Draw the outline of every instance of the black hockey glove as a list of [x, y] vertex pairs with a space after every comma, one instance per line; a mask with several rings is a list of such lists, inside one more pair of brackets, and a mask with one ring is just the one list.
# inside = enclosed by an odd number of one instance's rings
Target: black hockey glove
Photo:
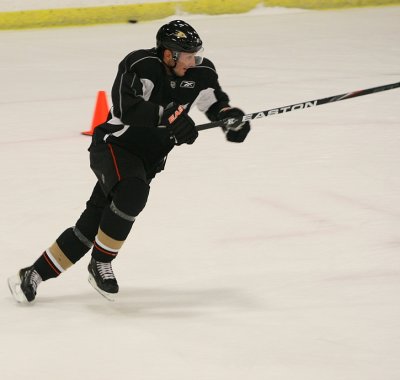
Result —
[[227, 108], [220, 111], [218, 115], [218, 120], [229, 118], [239, 119], [231, 124], [226, 124], [222, 126], [222, 128], [226, 135], [227, 140], [233, 142], [240, 143], [244, 141], [247, 135], [250, 131], [250, 125], [249, 121], [242, 122], [241, 119], [245, 115], [243, 111], [235, 107]]
[[176, 145], [187, 144], [191, 144], [195, 141], [198, 136], [198, 131], [196, 130], [194, 121], [190, 117], [182, 106], [172, 103], [167, 106], [162, 115], [159, 127], [166, 127], [170, 134], [172, 141], [173, 139]]

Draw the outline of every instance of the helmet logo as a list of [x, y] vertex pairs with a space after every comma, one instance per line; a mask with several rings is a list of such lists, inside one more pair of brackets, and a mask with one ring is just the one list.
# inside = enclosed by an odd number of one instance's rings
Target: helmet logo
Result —
[[187, 38], [186, 34], [185, 33], [181, 31], [177, 31], [175, 34], [176, 37], [179, 38]]

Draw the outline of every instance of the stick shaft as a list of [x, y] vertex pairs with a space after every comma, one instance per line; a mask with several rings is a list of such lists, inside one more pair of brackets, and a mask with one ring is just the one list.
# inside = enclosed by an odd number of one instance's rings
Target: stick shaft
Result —
[[[343, 94], [312, 100], [277, 108], [246, 114], [242, 117], [242, 121], [248, 121], [252, 120], [289, 112], [301, 109], [309, 108], [325, 104], [330, 103], [366, 95], [389, 90], [400, 87], [400, 81], [395, 83], [389, 84], [351, 92]], [[238, 120], [231, 118], [199, 125], [195, 127], [199, 131], [231, 124]]]

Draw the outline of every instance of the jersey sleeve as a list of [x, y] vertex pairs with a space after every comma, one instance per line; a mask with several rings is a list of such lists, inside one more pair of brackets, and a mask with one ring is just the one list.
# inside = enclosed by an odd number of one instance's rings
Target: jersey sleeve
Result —
[[146, 74], [152, 70], [152, 66], [157, 67], [157, 57], [147, 56], [139, 51], [130, 54], [119, 64], [118, 71], [112, 89], [113, 116], [121, 120], [122, 124], [133, 126], [157, 126], [160, 114], [160, 106], [148, 100], [155, 83]]
[[210, 121], [214, 121], [218, 119], [218, 114], [220, 110], [226, 107], [229, 107], [229, 97], [222, 89], [218, 79], [218, 75], [214, 65], [210, 60], [204, 59], [203, 64], [199, 68], [203, 69], [203, 79], [206, 84], [200, 94], [196, 103], [200, 111], [204, 112]]
[[224, 92], [222, 90], [218, 82], [217, 81], [214, 91], [214, 93], [216, 100], [208, 109], [205, 113], [208, 118], [210, 121], [214, 121], [218, 120], [218, 115], [221, 109], [226, 108], [224, 107], [229, 107], [229, 99], [228, 95]]

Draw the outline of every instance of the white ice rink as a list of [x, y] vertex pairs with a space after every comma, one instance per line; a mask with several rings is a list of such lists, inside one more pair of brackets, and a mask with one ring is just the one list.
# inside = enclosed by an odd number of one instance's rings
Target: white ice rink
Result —
[[[30, 265], [80, 214], [96, 180], [88, 165], [89, 138], [79, 134], [90, 127], [97, 90], [110, 90], [119, 61], [131, 50], [154, 46], [154, 35], [163, 21], [134, 24], [25, 31], [4, 31], [0, 33], [1, 132], [0, 149], [1, 194], [0, 376], [1, 380], [50, 379], [120, 380], [399, 380], [400, 372], [400, 89], [393, 90], [255, 121], [247, 142], [238, 146], [225, 141], [221, 130], [203, 131], [194, 145], [178, 147], [168, 156], [167, 169], [154, 180], [147, 208], [139, 217], [114, 266], [121, 289], [118, 301], [110, 304], [87, 284], [88, 255], [59, 278], [41, 284], [35, 305], [18, 306], [10, 296], [5, 279], [24, 266]], [[216, 64], [222, 85], [235, 105], [252, 112], [400, 81], [400, 7], [338, 11], [254, 12], [249, 15], [185, 18], [201, 33], [207, 54]], [[199, 124], [207, 121], [197, 110], [192, 115]]]

